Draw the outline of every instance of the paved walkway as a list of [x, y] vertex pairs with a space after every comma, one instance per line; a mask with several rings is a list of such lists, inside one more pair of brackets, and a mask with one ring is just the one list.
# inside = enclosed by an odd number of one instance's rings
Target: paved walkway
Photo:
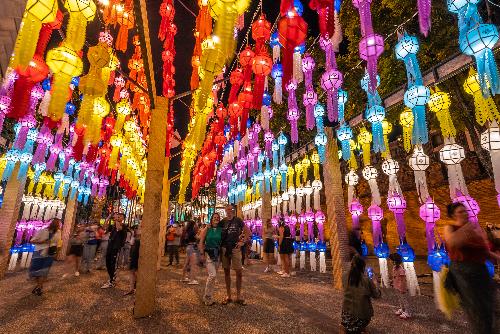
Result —
[[[158, 309], [151, 318], [135, 320], [132, 316], [133, 296], [121, 296], [128, 288], [127, 272], [121, 271], [116, 289], [101, 290], [100, 286], [106, 279], [106, 271], [95, 271], [89, 274], [61, 280], [63, 266], [59, 262], [52, 269], [46, 291], [42, 297], [31, 296], [32, 283], [26, 280], [27, 274], [23, 272], [8, 275], [0, 284], [0, 333], [169, 333], [220, 333], [243, 334], [263, 333], [268, 334], [289, 333], [338, 333], [342, 296], [332, 288], [330, 275], [306, 272], [289, 279], [283, 279], [274, 274], [264, 274], [262, 264], [251, 265], [244, 273], [244, 290], [248, 305], [243, 307], [235, 305], [223, 306], [219, 304], [209, 307], [202, 305], [201, 301], [204, 285], [190, 286], [180, 283], [181, 269], [169, 267], [160, 271], [158, 289]], [[392, 291], [385, 291], [383, 298], [375, 302], [375, 315], [369, 327], [370, 333], [469, 333], [463, 314], [458, 313], [452, 321], [446, 320], [434, 307], [432, 299], [427, 296], [413, 297], [414, 319], [402, 321], [393, 314], [396, 309]], [[216, 299], [220, 301], [224, 298], [222, 274], [219, 270], [219, 284]], [[204, 281], [205, 273], [201, 272], [200, 282]]]

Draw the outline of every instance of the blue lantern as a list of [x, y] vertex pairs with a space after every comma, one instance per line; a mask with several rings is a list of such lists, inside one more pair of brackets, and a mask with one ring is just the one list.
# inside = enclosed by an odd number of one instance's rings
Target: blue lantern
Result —
[[315, 242], [308, 242], [307, 244], [307, 248], [309, 252], [315, 252], [317, 248], [317, 246]]
[[427, 260], [427, 263], [432, 270], [437, 272], [441, 272], [440, 271], [443, 265], [447, 265], [449, 262], [449, 258], [447, 253], [446, 250], [435, 245], [435, 246], [432, 251], [429, 252]]
[[375, 254], [378, 258], [388, 258], [390, 254], [389, 246], [384, 242], [380, 242], [379, 245], [374, 248], [374, 252]]
[[367, 245], [364, 240], [361, 243], [361, 256], [364, 257], [368, 256], [368, 254], [369, 250]]
[[487, 268], [489, 274], [492, 279], [494, 276], [494, 270], [495, 270], [494, 266], [492, 262], [488, 260], [486, 260], [485, 264]]
[[306, 251], [308, 248], [308, 246], [306, 242], [305, 241], [301, 241], [303, 242], [300, 242], [299, 249], [301, 251]]
[[317, 250], [320, 252], [326, 252], [327, 248], [327, 246], [325, 242], [319, 241], [318, 242], [316, 246]]
[[295, 241], [294, 240], [292, 244], [293, 246], [294, 252], [298, 250], [300, 248], [299, 244]]
[[403, 260], [403, 262], [414, 262], [415, 256], [414, 250], [413, 250], [411, 246], [407, 245], [409, 244], [405, 242], [402, 242], [397, 248], [397, 253], [400, 254]]
[[348, 161], [350, 158], [351, 152], [350, 145], [350, 141], [353, 137], [353, 134], [351, 129], [347, 123], [343, 123], [337, 131], [337, 137], [340, 142], [341, 142], [342, 150], [342, 156], [343, 160]]
[[339, 89], [338, 92], [338, 119], [341, 124], [344, 120], [345, 114], [345, 104], [347, 103], [348, 97], [348, 93], [345, 91], [341, 89]]
[[67, 102], [65, 110], [65, 113], [70, 116], [74, 115], [74, 114], [76, 110], [76, 106], [70, 102]]

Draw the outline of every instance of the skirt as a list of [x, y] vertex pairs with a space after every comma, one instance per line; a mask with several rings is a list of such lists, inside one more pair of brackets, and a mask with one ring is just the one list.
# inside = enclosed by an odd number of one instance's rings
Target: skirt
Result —
[[362, 333], [363, 330], [367, 327], [370, 322], [370, 319], [361, 319], [354, 316], [348, 313], [343, 310], [341, 316], [341, 323], [347, 333]]
[[269, 238], [266, 238], [264, 241], [264, 253], [271, 254], [275, 253], [274, 252], [275, 246], [274, 240]]
[[32, 259], [29, 270], [29, 276], [30, 278], [37, 277], [47, 277], [54, 260], [52, 256], [44, 256], [40, 255], [40, 251], [35, 251], [33, 254]]
[[292, 254], [294, 251], [293, 244], [293, 240], [290, 238], [284, 238], [279, 248], [279, 254]]
[[83, 251], [83, 245], [79, 244], [72, 244], [70, 248], [68, 256], [69, 255], [73, 255], [78, 257], [82, 257]]

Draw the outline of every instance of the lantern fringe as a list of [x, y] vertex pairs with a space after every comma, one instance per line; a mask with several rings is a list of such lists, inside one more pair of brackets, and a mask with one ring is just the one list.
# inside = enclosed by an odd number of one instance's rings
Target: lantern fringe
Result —
[[317, 271], [317, 264], [316, 257], [316, 253], [315, 251], [311, 251], [309, 252], [310, 266], [310, 271]]
[[319, 272], [322, 273], [326, 273], [326, 258], [325, 253], [324, 251], [320, 251], [319, 268]]
[[411, 296], [420, 295], [420, 289], [418, 283], [417, 277], [414, 266], [414, 262], [403, 262], [403, 265], [405, 270], [407, 281], [407, 285], [409, 293]]
[[291, 268], [292, 270], [296, 268], [296, 252], [295, 249], [291, 255]]
[[385, 288], [389, 288], [390, 286], [389, 272], [388, 268], [387, 259], [385, 258], [379, 258], [379, 265], [381, 277], [381, 287]]
[[273, 101], [277, 104], [282, 104], [282, 99], [283, 101], [282, 95], [283, 97], [282, 90], [282, 79], [281, 77], [277, 77], [276, 79], [275, 77], [275, 82], [273, 94]]
[[301, 83], [304, 79], [304, 75], [302, 69], [302, 56], [300, 52], [294, 52], [293, 55], [293, 78], [297, 83]]
[[476, 59], [478, 77], [482, 92], [484, 98], [488, 98], [492, 95], [500, 94], [500, 85], [499, 74], [497, 66], [494, 55], [492, 49], [486, 48], [481, 52], [474, 55]]
[[419, 23], [420, 32], [426, 37], [427, 37], [431, 27], [431, 0], [418, 0]]
[[[368, 182], [372, 197], [372, 203], [379, 205], [381, 204], [381, 198], [377, 182], [376, 178], [375, 178], [368, 180]], [[351, 203], [352, 201], [352, 196], [351, 198]]]
[[421, 171], [422, 170], [415, 170], [414, 173], [416, 187], [421, 203], [424, 203], [430, 196], [426, 180], [426, 174], [425, 170]]
[[437, 309], [440, 309], [439, 304], [439, 298], [442, 284], [441, 281], [440, 277], [440, 273], [436, 271], [434, 271], [432, 272], [433, 278], [433, 286], [434, 298], [435, 304]]
[[462, 169], [460, 164], [450, 164], [452, 165], [447, 165], [447, 169], [449, 182], [450, 198], [454, 200], [457, 196], [457, 190], [466, 195], [468, 195], [468, 191], [463, 174]]
[[304, 270], [305, 268], [306, 257], [306, 253], [305, 250], [301, 250], [300, 253], [299, 266], [300, 270]]

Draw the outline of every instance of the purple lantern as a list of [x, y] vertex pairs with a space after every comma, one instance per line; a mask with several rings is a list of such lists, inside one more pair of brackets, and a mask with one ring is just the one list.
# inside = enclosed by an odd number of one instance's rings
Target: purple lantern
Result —
[[308, 230], [308, 240], [311, 241], [309, 242], [314, 241], [314, 231], [313, 227], [315, 220], [315, 215], [313, 211], [311, 209], [304, 214], [305, 221], [307, 222]]
[[375, 247], [377, 247], [383, 240], [382, 238], [381, 221], [384, 217], [382, 208], [375, 204], [372, 204], [368, 209], [368, 215], [369, 217], [372, 221], [372, 226], [373, 242]]
[[352, 229], [356, 229], [360, 228], [359, 221], [359, 217], [363, 212], [363, 207], [359, 201], [355, 198], [354, 198], [351, 203], [349, 207], [349, 210], [352, 216]]
[[323, 89], [327, 92], [327, 109], [328, 119], [332, 122], [338, 120], [338, 89], [342, 86], [343, 80], [343, 74], [335, 68], [331, 68], [324, 73], [321, 77], [321, 85]]
[[425, 221], [426, 225], [426, 237], [428, 245], [428, 251], [430, 252], [434, 249], [435, 239], [434, 232], [435, 222], [440, 219], [440, 210], [439, 208], [430, 197], [429, 197], [425, 203], [420, 207], [419, 214], [421, 218]]
[[397, 225], [397, 229], [400, 240], [405, 240], [406, 229], [404, 221], [404, 213], [406, 209], [407, 205], [406, 206], [406, 201], [402, 195], [396, 193], [387, 198], [387, 204], [389, 208], [394, 214], [396, 221]]
[[287, 118], [290, 122], [291, 128], [291, 139], [292, 143], [298, 143], [298, 132], [297, 123], [300, 116], [300, 112], [297, 103], [295, 92], [297, 88], [297, 82], [292, 79], [286, 86], [288, 93], [288, 111]]
[[326, 220], [326, 217], [324, 213], [320, 210], [318, 210], [315, 215], [315, 220], [317, 224], [318, 228], [318, 236], [320, 241], [323, 242], [324, 242], [324, 224]]

